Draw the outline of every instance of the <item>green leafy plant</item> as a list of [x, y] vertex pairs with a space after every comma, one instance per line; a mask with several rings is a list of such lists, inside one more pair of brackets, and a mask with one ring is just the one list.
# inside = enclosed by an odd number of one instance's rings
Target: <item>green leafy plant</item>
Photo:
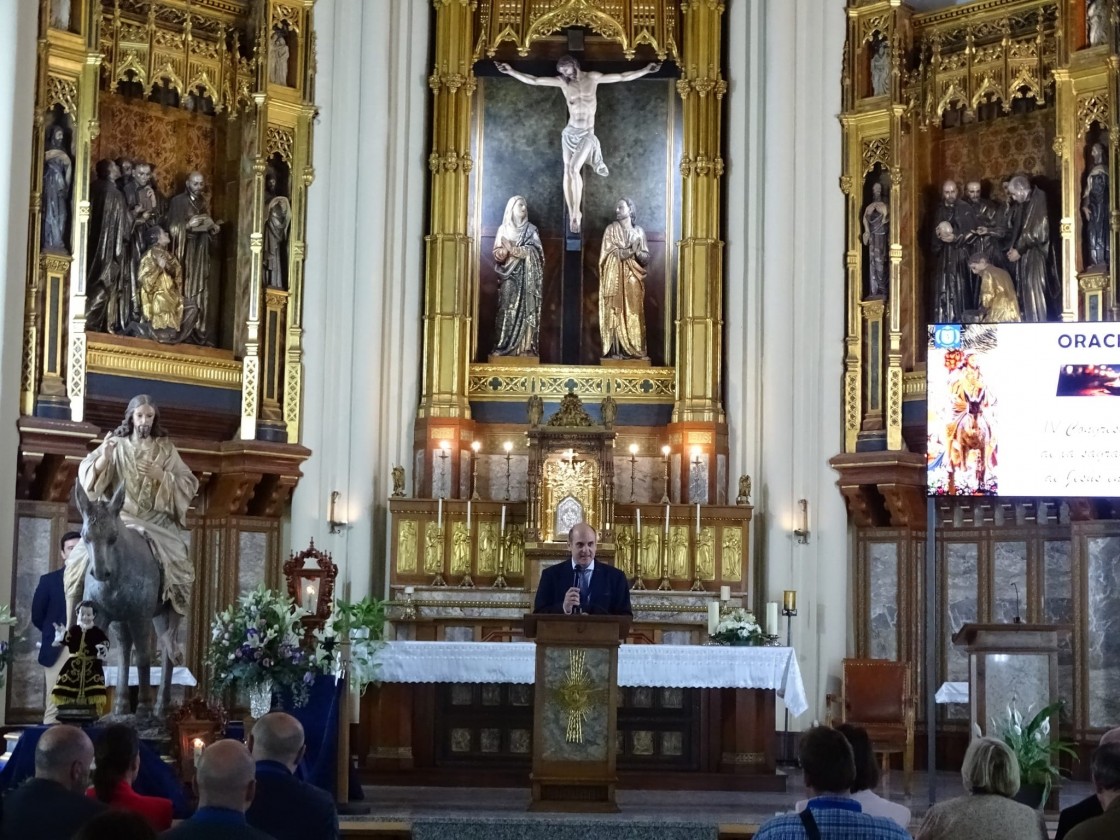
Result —
[[310, 685], [314, 679], [314, 662], [302, 642], [301, 616], [308, 614], [286, 595], [261, 587], [242, 595], [234, 605], [218, 613], [212, 621], [210, 643], [204, 661], [211, 674], [211, 690], [216, 695], [231, 687], [252, 690], [267, 687], [288, 690], [296, 706], [306, 703]]
[[[7, 668], [12, 659], [12, 653], [10, 645], [7, 641], [0, 641], [0, 687], [3, 687]], [[10, 607], [7, 605], [0, 605], [0, 626], [8, 626], [16, 624], [17, 618], [10, 614]]]
[[1018, 762], [1021, 784], [1043, 785], [1043, 803], [1048, 799], [1053, 783], [1060, 778], [1060, 769], [1057, 765], [1057, 756], [1064, 754], [1077, 758], [1077, 754], [1070, 742], [1050, 738], [1050, 717], [1062, 711], [1063, 701], [1057, 701], [1040, 709], [1027, 723], [1013, 701], [1008, 706], [1004, 718], [992, 720], [994, 734], [1010, 747]]
[[350, 638], [349, 657], [350, 661], [349, 674], [350, 684], [362, 692], [368, 684], [376, 681], [376, 672], [378, 668], [377, 652], [384, 644], [383, 640], [386, 617], [386, 602], [367, 597], [357, 602], [337, 601], [330, 616], [322, 628], [314, 632], [315, 643], [314, 658], [316, 667], [325, 673], [339, 673], [341, 666], [341, 639]]
[[765, 645], [767, 640], [753, 613], [743, 608], [735, 607], [723, 611], [714, 632], [710, 636], [711, 641], [724, 645]]

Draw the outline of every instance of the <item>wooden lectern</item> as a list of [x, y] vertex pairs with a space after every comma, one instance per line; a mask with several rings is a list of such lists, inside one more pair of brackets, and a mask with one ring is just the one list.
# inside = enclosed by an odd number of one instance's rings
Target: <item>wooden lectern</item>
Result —
[[[1007, 708], [1012, 701], [1027, 721], [1042, 708], [1057, 700], [1058, 650], [1058, 633], [1062, 628], [1055, 625], [1027, 624], [984, 624], [966, 623], [952, 638], [953, 644], [966, 650], [969, 657], [969, 688], [970, 722], [986, 733], [990, 733], [993, 718], [1000, 720], [1006, 715]], [[1051, 740], [1058, 740], [1056, 716], [1051, 719]]]
[[618, 812], [615, 800], [616, 772], [616, 717], [618, 701], [618, 649], [620, 641], [628, 635], [631, 617], [619, 616], [542, 614], [525, 616], [525, 636], [536, 640], [534, 720], [530, 810], [582, 812]]

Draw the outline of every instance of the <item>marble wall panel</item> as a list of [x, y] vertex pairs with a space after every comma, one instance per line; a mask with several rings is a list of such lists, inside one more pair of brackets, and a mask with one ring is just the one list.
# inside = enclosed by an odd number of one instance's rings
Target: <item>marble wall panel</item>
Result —
[[[946, 653], [946, 681], [968, 681], [968, 654], [952, 645], [951, 637], [963, 624], [976, 620], [978, 616], [978, 546], [974, 543], [947, 543], [945, 547], [946, 579], [946, 607], [945, 624], [943, 628], [943, 643]], [[968, 719], [968, 707], [950, 704], [947, 708], [947, 717], [954, 719]]]
[[658, 503], [664, 494], [665, 477], [664, 460], [660, 457], [648, 457], [636, 456], [633, 468], [634, 479], [633, 486], [633, 493], [631, 493], [631, 464], [629, 455], [614, 458], [615, 500], [616, 504], [639, 504]]
[[42, 667], [37, 663], [41, 634], [30, 622], [32, 600], [40, 576], [50, 571], [58, 556], [58, 550], [52, 539], [52, 518], [23, 516], [17, 520], [17, 564], [12, 596], [11, 612], [18, 620], [9, 633], [12, 654], [6, 681], [9, 687], [8, 707], [17, 714], [22, 710], [31, 710], [28, 722], [40, 722], [45, 702], [45, 688]]
[[689, 471], [688, 502], [692, 504], [708, 504], [709, 463], [710, 453], [702, 453], [697, 457], [689, 459], [688, 466]]
[[[506, 495], [506, 459], [504, 454], [480, 454], [478, 458], [478, 488], [481, 499], [504, 500]], [[524, 501], [527, 497], [527, 483], [528, 455], [511, 455], [510, 462], [509, 495], [511, 501]]]
[[981, 724], [986, 733], [994, 729], [996, 725], [993, 721], [1003, 721], [1011, 704], [1028, 720], [1049, 702], [1049, 665], [1047, 655], [1028, 655], [988, 654], [986, 658], [985, 703], [989, 720]]
[[1086, 570], [1088, 601], [1085, 613], [1088, 625], [1086, 658], [1088, 673], [1089, 726], [1094, 727], [1113, 727], [1120, 718], [1120, 537], [1116, 536], [1091, 537], [1086, 540], [1087, 557]]
[[238, 534], [238, 592], [246, 592], [254, 590], [266, 580], [268, 539], [267, 534], [253, 531], [243, 531]]
[[[1017, 615], [1025, 621], [1027, 602], [1027, 543], [1023, 541], [993, 542], [993, 576], [991, 621], [998, 623], [1011, 623]], [[1017, 586], [1018, 596], [1015, 591]]]
[[899, 592], [898, 569], [898, 543], [873, 543], [868, 546], [868, 570], [869, 586], [868, 599], [869, 641], [868, 649], [870, 657], [895, 660], [899, 658], [898, 643], [898, 602]]
[[[1053, 540], [1043, 543], [1042, 618], [1044, 623], [1073, 625], [1074, 617], [1071, 548], [1069, 541]], [[1058, 669], [1058, 696], [1072, 702], [1074, 678], [1073, 633], [1059, 634]]]

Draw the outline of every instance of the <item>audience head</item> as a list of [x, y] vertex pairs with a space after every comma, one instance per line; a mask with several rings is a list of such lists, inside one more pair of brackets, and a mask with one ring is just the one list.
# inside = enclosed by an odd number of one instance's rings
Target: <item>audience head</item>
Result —
[[72, 840], [156, 840], [157, 836], [156, 832], [145, 818], [134, 812], [114, 809], [102, 812], [85, 823], [74, 836]]
[[1116, 727], [1106, 731], [1100, 738], [1098, 746], [1103, 746], [1110, 743], [1120, 743], [1120, 727]]
[[803, 768], [805, 785], [816, 794], [847, 793], [851, 790], [856, 774], [856, 770], [852, 747], [842, 733], [830, 727], [816, 726], [803, 733], [800, 744], [799, 757]]
[[243, 743], [231, 739], [222, 739], [205, 748], [198, 764], [196, 775], [200, 807], [216, 807], [245, 812], [248, 808], [255, 793], [255, 767], [252, 757]]
[[93, 784], [97, 798], [106, 803], [110, 802], [114, 791], [120, 781], [124, 780], [131, 784], [135, 778], [139, 768], [139, 738], [135, 729], [125, 724], [112, 724], [104, 729], [98, 742], [95, 746], [95, 766], [92, 777]]
[[1092, 758], [1092, 778], [1097, 795], [1101, 802], [1102, 807], [1107, 809], [1112, 801], [1120, 796], [1120, 742], [1114, 740], [1098, 747], [1094, 752]]
[[990, 737], [975, 738], [967, 749], [963, 762], [961, 771], [964, 788], [973, 793], [984, 793], [1013, 797], [1018, 791], [1020, 784], [1020, 775], [1017, 760], [1011, 750], [1002, 740]]
[[852, 748], [855, 768], [855, 778], [850, 789], [852, 793], [873, 789], [878, 785], [880, 778], [879, 766], [869, 737], [865, 729], [851, 724], [842, 724], [836, 728], [844, 737]]
[[291, 715], [281, 712], [272, 712], [264, 716], [255, 723], [250, 736], [249, 745], [254, 761], [274, 761], [283, 764], [292, 770], [298, 765], [305, 751], [305, 739], [303, 727], [299, 721]]
[[67, 531], [61, 538], [59, 544], [60, 555], [64, 563], [68, 559], [71, 552], [76, 545], [81, 539], [81, 534], [76, 531]]
[[80, 729], [67, 725], [56, 725], [47, 729], [39, 739], [35, 752], [35, 778], [53, 780], [75, 792], [84, 792], [89, 779], [90, 767], [94, 757], [94, 749], [89, 737]]

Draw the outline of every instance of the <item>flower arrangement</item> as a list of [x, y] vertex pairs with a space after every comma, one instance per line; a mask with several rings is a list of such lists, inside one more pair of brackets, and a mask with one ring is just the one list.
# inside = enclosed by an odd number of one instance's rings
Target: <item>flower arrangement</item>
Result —
[[767, 640], [753, 613], [743, 608], [735, 607], [723, 611], [714, 632], [710, 634], [710, 639], [718, 644], [725, 645], [753, 645], [758, 646], [766, 644]]
[[322, 628], [314, 631], [315, 645], [312, 657], [317, 668], [324, 673], [338, 673], [340, 669], [340, 656], [339, 639], [348, 637], [351, 641], [349, 679], [352, 686], [363, 692], [368, 684], [375, 681], [378, 664], [376, 654], [383, 644], [383, 633], [385, 621], [385, 602], [373, 600], [367, 596], [358, 602], [338, 601], [334, 605], [331, 615]]
[[235, 686], [251, 693], [280, 688], [288, 689], [296, 706], [307, 702], [309, 684], [315, 679], [310, 654], [302, 648], [302, 631], [300, 619], [307, 612], [296, 605], [287, 595], [266, 589], [262, 585], [255, 590], [241, 595], [235, 605], [218, 613], [212, 621], [210, 644], [204, 661], [211, 674], [211, 690], [216, 694]]
[[1069, 742], [1050, 739], [1050, 716], [1061, 711], [1063, 703], [1058, 701], [1042, 708], [1026, 724], [1013, 699], [1007, 707], [1005, 715], [1000, 719], [992, 719], [993, 733], [1008, 745], [1016, 757], [1020, 772], [1020, 785], [1041, 785], [1043, 789], [1042, 803], [1048, 799], [1053, 782], [1060, 778], [1060, 770], [1056, 763], [1056, 756], [1064, 753], [1077, 759], [1077, 753]]

